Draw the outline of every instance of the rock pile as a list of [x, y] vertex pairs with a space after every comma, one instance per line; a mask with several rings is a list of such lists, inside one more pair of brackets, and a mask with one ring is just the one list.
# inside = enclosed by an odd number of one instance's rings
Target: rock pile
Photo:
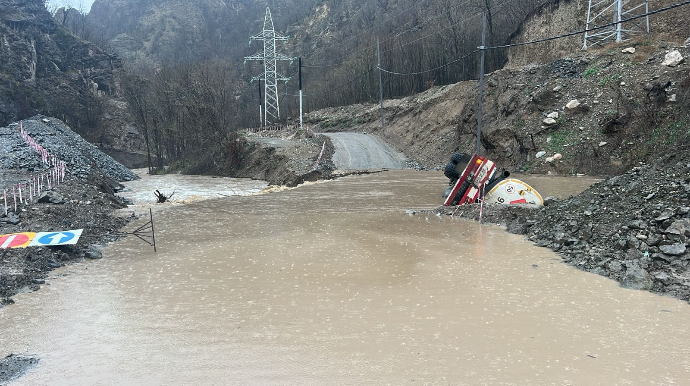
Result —
[[[131, 219], [114, 215], [114, 211], [127, 205], [113, 193], [118, 184], [112, 180], [124, 181], [138, 178], [135, 174], [85, 141], [60, 121], [42, 116], [37, 116], [22, 122], [23, 129], [51, 155], [67, 163], [67, 174], [61, 184], [36, 195], [33, 201], [20, 201], [16, 207], [8, 199], [8, 211], [0, 210], [0, 235], [24, 232], [60, 231], [83, 228], [84, 242], [77, 245], [43, 248], [0, 249], [0, 306], [12, 303], [11, 296], [25, 288], [35, 290], [45, 283], [46, 273], [71, 261], [87, 258], [98, 258], [92, 247], [120, 238], [118, 231]], [[0, 151], [3, 156], [0, 160], [0, 186], [7, 186], [26, 181], [47, 170], [39, 155], [20, 136], [18, 123], [0, 129]], [[11, 189], [9, 199], [13, 198]]]
[[[96, 169], [111, 179], [118, 181], [130, 181], [138, 178], [133, 172], [83, 139], [62, 122], [56, 119], [38, 115], [22, 122], [24, 130], [52, 155], [63, 161], [67, 162], [67, 174], [80, 178], [85, 178]], [[23, 142], [19, 134], [18, 123], [12, 123], [8, 127], [0, 128], [0, 152], [11, 156], [0, 158], [0, 168], [5, 169], [22, 170], [30, 173], [42, 170], [44, 168], [39, 155]]]
[[[502, 224], [511, 233], [524, 234], [537, 245], [549, 248], [560, 254], [565, 261], [581, 269], [615, 279], [627, 288], [648, 290], [690, 301], [690, 154], [680, 152], [658, 159], [651, 164], [638, 166], [623, 174], [597, 183], [578, 195], [565, 200], [546, 198], [544, 207], [536, 208], [520, 205], [485, 205], [483, 214], [484, 222]], [[475, 219], [479, 217], [479, 204], [462, 207], [440, 207], [437, 212]]]
[[687, 247], [690, 240], [690, 157], [680, 154], [665, 157], [652, 164], [636, 167], [626, 173], [598, 183], [579, 195], [552, 205], [531, 215], [522, 229], [531, 241], [559, 252], [565, 260], [583, 269], [616, 279], [629, 288], [644, 289], [666, 294], [690, 301], [690, 254]]

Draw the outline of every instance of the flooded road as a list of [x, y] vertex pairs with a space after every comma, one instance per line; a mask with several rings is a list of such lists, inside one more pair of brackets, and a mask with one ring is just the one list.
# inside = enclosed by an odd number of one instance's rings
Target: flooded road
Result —
[[568, 267], [551, 251], [536, 247], [496, 227], [427, 214], [407, 215], [404, 210], [436, 207], [447, 181], [440, 172], [425, 173], [408, 170], [344, 178], [266, 195], [221, 198], [155, 211], [159, 253], [132, 237], [108, 247], [102, 260], [77, 264], [54, 272], [48, 285], [37, 292], [15, 296], [16, 304], [0, 309], [0, 328], [6, 332], [0, 339], [0, 357], [12, 353], [33, 354], [42, 359], [32, 371], [10, 385], [548, 385], [685, 385], [690, 377], [690, 305], [646, 292], [621, 289], [614, 281]]

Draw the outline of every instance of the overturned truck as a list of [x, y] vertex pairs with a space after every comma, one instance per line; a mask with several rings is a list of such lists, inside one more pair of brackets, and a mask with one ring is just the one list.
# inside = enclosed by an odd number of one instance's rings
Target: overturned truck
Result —
[[522, 204], [543, 205], [543, 200], [540, 194], [525, 182], [514, 178], [510, 178], [510, 172], [506, 170], [497, 173], [495, 162], [475, 154], [471, 156], [463, 153], [454, 153], [449, 163], [445, 166], [444, 175], [450, 179], [449, 185], [444, 194], [444, 206], [470, 204], [482, 199], [486, 203], [509, 204]]

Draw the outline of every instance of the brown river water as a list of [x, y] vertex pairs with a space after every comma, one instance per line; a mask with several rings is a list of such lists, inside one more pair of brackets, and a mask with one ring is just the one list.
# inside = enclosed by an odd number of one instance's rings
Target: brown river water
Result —
[[[0, 309], [0, 358], [12, 352], [39, 356], [40, 364], [10, 385], [554, 385], [690, 385], [690, 307], [687, 303], [645, 292], [622, 289], [614, 281], [564, 265], [556, 254], [495, 226], [419, 212], [410, 216], [406, 211], [436, 208], [447, 180], [440, 173], [399, 171], [344, 178], [269, 194], [217, 198], [184, 205], [154, 206], [159, 252], [131, 237], [107, 247], [103, 260], [79, 263], [54, 272], [40, 291], [15, 296], [16, 304]], [[592, 181], [555, 178], [531, 182], [545, 196], [571, 194]], [[138, 189], [157, 189], [144, 183]]]

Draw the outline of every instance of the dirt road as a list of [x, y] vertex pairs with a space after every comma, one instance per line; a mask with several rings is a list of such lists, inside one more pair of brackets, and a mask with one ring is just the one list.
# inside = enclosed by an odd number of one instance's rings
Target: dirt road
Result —
[[407, 167], [407, 157], [376, 137], [371, 135], [355, 133], [328, 133], [327, 136], [331, 139], [336, 150], [333, 156], [333, 161], [338, 169], [346, 170], [389, 169], [402, 169]]

